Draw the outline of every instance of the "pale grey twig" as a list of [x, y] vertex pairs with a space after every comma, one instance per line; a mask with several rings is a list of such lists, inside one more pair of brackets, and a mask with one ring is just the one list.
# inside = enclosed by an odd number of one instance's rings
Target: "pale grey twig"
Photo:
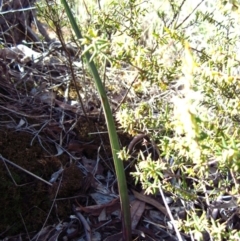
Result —
[[22, 187], [20, 186], [24, 186], [28, 184], [28, 183], [23, 184], [21, 185], [17, 184], [11, 173], [11, 172], [8, 167], [5, 161], [4, 164], [8, 172], [8, 173], [12, 180], [15, 185], [15, 186], [19, 187], [18, 186]]
[[91, 241], [92, 240], [92, 236], [91, 229], [87, 221], [82, 214], [78, 211], [76, 209], [75, 205], [73, 205], [73, 210], [76, 216], [81, 222], [83, 226], [85, 231], [86, 239], [87, 241]]
[[16, 9], [12, 9], [8, 11], [0, 12], [0, 15], [8, 14], [9, 13], [22, 12], [36, 9], [36, 7], [30, 7], [28, 8]]
[[42, 127], [41, 126], [40, 130], [38, 130], [36, 134], [34, 136], [31, 141], [30, 146], [34, 145], [33, 144], [34, 139], [37, 137], [42, 130], [50, 121], [51, 120], [47, 121], [46, 120], [46, 124], [45, 122]]
[[52, 185], [51, 183], [32, 173], [23, 168], [16, 164], [5, 158], [0, 154], [0, 160], [1, 158], [3, 162], [6, 163], [6, 162], [11, 165], [28, 174], [41, 181], [49, 185], [49, 186], [53, 186]]
[[24, 227], [26, 231], [26, 234], [28, 238], [28, 240], [31, 240], [29, 234], [26, 224], [22, 215], [20, 211], [20, 216]]
[[164, 203], [166, 209], [168, 213], [169, 217], [171, 221], [175, 231], [178, 239], [179, 241], [183, 241], [183, 240], [177, 227], [175, 223], [175, 221], [172, 215], [171, 211], [165, 198], [165, 196], [163, 192], [160, 183], [159, 186], [159, 190]]
[[60, 180], [56, 191], [55, 196], [53, 200], [53, 202], [47, 216], [45, 221], [40, 232], [38, 234], [36, 241], [39, 239], [41, 231], [43, 230], [46, 225], [52, 210], [55, 204], [57, 195], [58, 195], [59, 191], [62, 181], [63, 175], [61, 175], [61, 179]]

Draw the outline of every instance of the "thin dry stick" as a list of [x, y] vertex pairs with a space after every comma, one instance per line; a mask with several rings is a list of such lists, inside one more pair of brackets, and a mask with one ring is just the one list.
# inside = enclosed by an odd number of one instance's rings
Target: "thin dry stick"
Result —
[[137, 79], [139, 75], [139, 73], [137, 73], [134, 79], [130, 85], [130, 86], [127, 90], [123, 98], [120, 102], [116, 109], [113, 111], [113, 113], [117, 112], [119, 108], [120, 108], [122, 104], [125, 100], [129, 92], [132, 87], [132, 86]]
[[239, 186], [237, 179], [236, 178], [236, 176], [232, 168], [231, 167], [230, 172], [232, 177], [236, 188], [237, 191]]
[[20, 211], [20, 215], [24, 228], [25, 228], [28, 239], [28, 240], [32, 240], [30, 238], [26, 224], [22, 215]]
[[34, 145], [33, 144], [34, 139], [36, 138], [43, 129], [43, 127], [44, 129], [46, 125], [50, 123], [49, 122], [52, 120], [47, 120], [49, 121], [46, 121], [43, 125], [37, 132], [34, 136], [31, 141], [30, 146]]
[[47, 216], [45, 221], [40, 232], [38, 234], [36, 241], [38, 241], [39, 238], [42, 230], [44, 229], [46, 225], [52, 210], [55, 204], [57, 195], [58, 195], [59, 191], [62, 181], [63, 175], [61, 175], [61, 178], [60, 178], [58, 186], [56, 191], [55, 196], [53, 200], [53, 202]]
[[77, 92], [78, 99], [82, 108], [84, 114], [87, 120], [89, 121], [89, 119], [84, 106], [82, 97], [81, 96], [78, 90], [79, 89], [77, 83], [76, 75], [73, 68], [73, 64], [71, 58], [71, 56], [68, 50], [67, 49], [66, 45], [62, 36], [62, 33], [58, 25], [56, 25], [57, 31], [58, 36], [63, 48], [67, 55], [69, 67], [71, 72], [73, 82], [76, 89], [76, 94]]
[[6, 162], [11, 165], [28, 174], [41, 181], [49, 185], [50, 186], [51, 186], [53, 185], [49, 182], [28, 171], [25, 169], [14, 163], [5, 158], [0, 154], [0, 160], [1, 158], [3, 162], [6, 163]]
[[[50, 16], [54, 18], [52, 19], [50, 20], [52, 20], [55, 27], [56, 30], [55, 31], [58, 37], [63, 49], [65, 52], [67, 56], [68, 62], [69, 67], [71, 72], [73, 82], [76, 89], [76, 93], [82, 109], [85, 116], [88, 121], [89, 121], [89, 119], [84, 106], [82, 97], [81, 96], [78, 90], [76, 75], [73, 68], [73, 64], [71, 59], [71, 55], [68, 50], [66, 46], [64, 38], [62, 33], [61, 26], [58, 24], [62, 21], [61, 20], [58, 16]], [[50, 1], [45, 1], [48, 7], [49, 12], [52, 13], [52, 8], [50, 3], [48, 2]], [[54, 20], [53, 19], [54, 19], [55, 19], [57, 20]], [[58, 18], [56, 19], [56, 17]]]
[[74, 204], [73, 206], [73, 210], [78, 219], [80, 220], [84, 227], [85, 232], [86, 236], [86, 240], [89, 241], [91, 241], [92, 240], [91, 229], [88, 223], [81, 213], [77, 211], [76, 212], [76, 208]]
[[173, 217], [170, 209], [166, 201], [165, 196], [163, 192], [160, 183], [159, 186], [159, 190], [161, 195], [166, 209], [168, 213], [168, 215], [171, 221], [174, 228], [179, 241], [183, 241], [179, 231], [175, 223], [175, 221]]
[[46, 115], [39, 115], [33, 116], [35, 115], [29, 115], [21, 112], [15, 111], [9, 108], [2, 106], [0, 106], [0, 108], [4, 108], [2, 109], [7, 110], [10, 112], [20, 115], [26, 117], [39, 119], [37, 118], [49, 117]]

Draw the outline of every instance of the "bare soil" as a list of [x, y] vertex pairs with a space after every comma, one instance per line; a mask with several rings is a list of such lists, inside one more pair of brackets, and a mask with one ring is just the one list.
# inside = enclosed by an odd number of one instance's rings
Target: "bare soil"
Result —
[[[64, 168], [62, 179], [50, 186], [13, 166], [1, 160], [0, 163], [0, 175], [1, 179], [0, 186], [0, 211], [2, 215], [0, 226], [0, 238], [26, 232], [30, 233], [38, 231], [45, 225], [54, 224], [59, 222], [59, 220], [67, 220], [72, 213], [72, 203], [85, 204], [91, 184], [89, 179], [76, 165], [76, 161], [70, 161], [69, 155], [64, 153], [56, 157], [56, 148], [47, 142], [42, 143], [30, 133], [10, 129], [0, 128], [0, 152], [1, 156], [43, 179], [49, 181], [53, 173], [59, 170], [61, 166]], [[89, 133], [94, 132], [96, 123], [85, 121], [81, 119], [74, 130], [76, 136], [76, 140], [81, 140], [82, 143], [88, 143], [92, 141], [89, 145], [75, 148], [81, 149], [80, 152], [89, 158], [97, 159], [97, 148], [101, 146], [101, 142], [104, 142], [104, 150], [100, 151], [101, 155], [111, 157], [111, 153], [107, 134], [101, 134], [101, 138], [98, 136], [90, 136]], [[111, 158], [103, 164], [106, 171], [106, 165], [113, 167]], [[128, 143], [129, 139], [123, 136], [123, 142]], [[105, 125], [100, 128], [105, 129]]]

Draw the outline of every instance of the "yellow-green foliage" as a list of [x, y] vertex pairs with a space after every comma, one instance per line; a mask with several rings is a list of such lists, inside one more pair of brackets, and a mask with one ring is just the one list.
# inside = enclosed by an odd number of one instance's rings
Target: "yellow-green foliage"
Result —
[[[216, 196], [227, 191], [233, 194], [238, 193], [238, 185], [240, 162], [240, 141], [239, 137], [240, 107], [239, 63], [240, 59], [238, 30], [240, 15], [238, 1], [208, 1], [208, 7], [202, 5], [193, 11], [197, 4], [193, 1], [158, 1], [152, 1], [126, 0], [122, 1], [112, 0], [101, 2], [101, 9], [95, 1], [79, 1], [75, 2], [75, 7], [79, 23], [83, 31], [83, 42], [87, 45], [99, 67], [104, 67], [107, 59], [113, 69], [124, 71], [136, 71], [139, 75], [131, 89], [134, 94], [135, 101], [124, 103], [116, 114], [116, 118], [123, 130], [134, 136], [139, 132], [148, 133], [152, 138], [160, 153], [159, 159], [152, 161], [152, 156], [140, 151], [136, 165], [136, 171], [132, 174], [148, 193], [156, 193], [160, 186], [174, 196], [184, 200], [194, 201], [198, 195], [208, 189], [212, 190], [217, 189], [217, 194], [206, 194], [210, 200], [215, 200]], [[200, 216], [195, 210], [189, 210], [187, 220], [183, 222], [181, 228], [187, 232], [191, 233], [194, 239], [203, 240], [203, 233], [207, 232], [214, 240], [238, 240], [240, 235], [233, 230], [226, 234], [226, 226], [208, 218], [204, 210]], [[217, 184], [212, 180], [209, 161], [214, 161], [221, 176]], [[118, 154], [123, 159], [127, 159], [130, 155], [124, 151]], [[237, 182], [227, 179], [229, 171], [236, 178]]]

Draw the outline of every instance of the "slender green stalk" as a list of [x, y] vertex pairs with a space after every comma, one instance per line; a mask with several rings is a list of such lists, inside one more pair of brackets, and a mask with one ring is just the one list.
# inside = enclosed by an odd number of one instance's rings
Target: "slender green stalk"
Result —
[[[117, 177], [120, 199], [121, 203], [122, 219], [122, 223], [123, 241], [131, 241], [131, 220], [129, 200], [127, 187], [126, 180], [123, 163], [118, 157], [117, 153], [120, 151], [120, 147], [116, 130], [114, 121], [108, 100], [106, 94], [105, 89], [101, 80], [99, 74], [95, 65], [93, 61], [90, 61], [91, 57], [90, 53], [87, 51], [84, 56], [94, 78], [95, 83], [99, 93], [103, 107], [108, 130], [113, 157]], [[66, 1], [67, 0], [61, 0], [77, 38], [82, 38], [80, 30], [78, 27], [70, 9]]]

